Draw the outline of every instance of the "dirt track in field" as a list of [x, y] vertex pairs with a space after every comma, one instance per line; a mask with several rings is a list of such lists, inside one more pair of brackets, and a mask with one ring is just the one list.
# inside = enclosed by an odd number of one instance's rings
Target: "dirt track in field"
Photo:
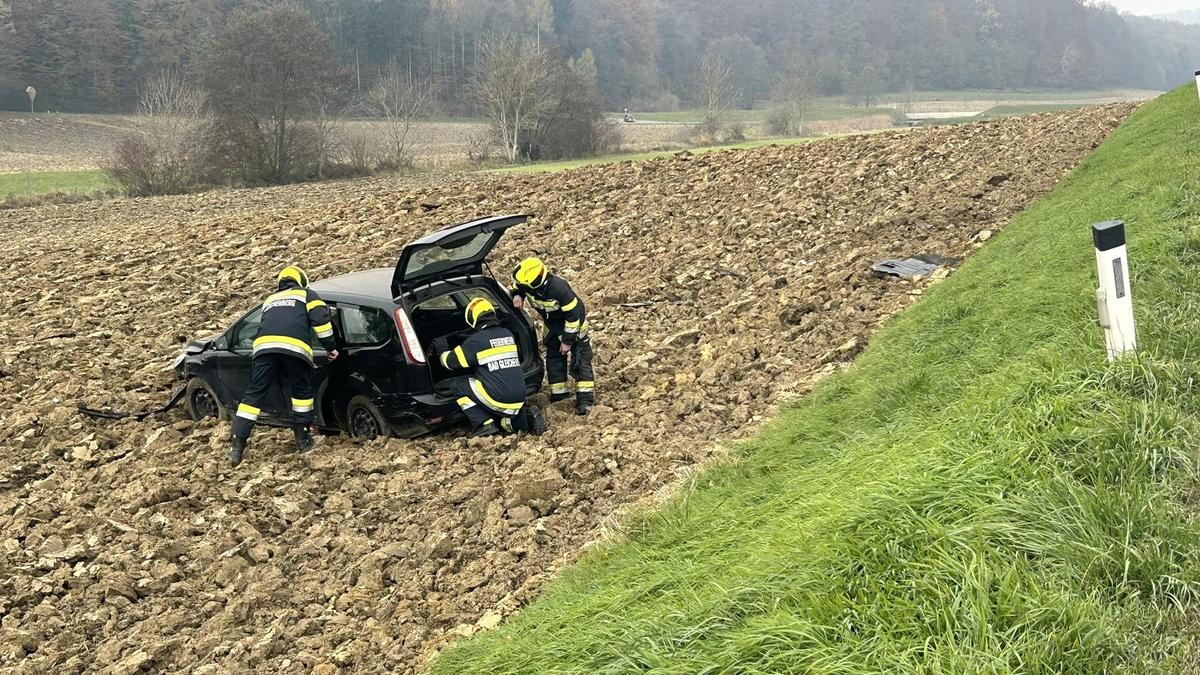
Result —
[[[876, 279], [865, 271], [877, 259], [920, 253], [964, 257], [1062, 178], [1130, 113], [1129, 104], [1080, 111], [797, 145], [674, 157], [542, 175], [488, 175], [423, 182], [383, 179], [0, 211], [0, 460], [0, 669], [16, 672], [150, 671], [407, 672], [445, 640], [493, 625], [533, 597], [556, 568], [597, 537], [622, 507], [646, 499], [754, 428], [779, 402], [858, 354], [882, 320], [912, 303], [926, 283]], [[587, 299], [596, 336], [599, 408], [586, 420], [552, 407], [550, 434], [514, 442], [442, 437], [363, 444], [328, 438], [304, 459], [289, 453], [287, 432], [260, 430], [242, 467], [226, 468], [224, 423], [193, 424], [177, 411], [145, 423], [92, 421], [75, 414], [76, 402], [137, 408], [161, 401], [173, 386], [168, 366], [183, 337], [212, 334], [269, 291], [277, 268], [296, 260], [318, 277], [392, 263], [404, 243], [428, 231], [483, 215], [522, 210], [539, 217], [511, 233], [493, 256], [493, 269], [506, 272], [520, 256], [536, 250], [571, 279]]]

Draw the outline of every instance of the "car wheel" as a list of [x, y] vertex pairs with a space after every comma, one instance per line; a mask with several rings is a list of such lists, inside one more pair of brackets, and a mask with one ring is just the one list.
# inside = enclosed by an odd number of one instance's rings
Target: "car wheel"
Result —
[[186, 408], [191, 419], [197, 421], [210, 417], [221, 419], [228, 419], [227, 412], [220, 402], [210, 385], [201, 377], [193, 377], [188, 381], [185, 394]]
[[527, 418], [527, 427], [530, 434], [537, 436], [543, 435], [548, 429], [548, 422], [540, 408], [536, 405], [528, 402], [525, 407]]
[[346, 420], [349, 433], [352, 437], [365, 440], [370, 440], [380, 437], [390, 437], [390, 428], [382, 412], [366, 396], [356, 395], [348, 403], [346, 414]]

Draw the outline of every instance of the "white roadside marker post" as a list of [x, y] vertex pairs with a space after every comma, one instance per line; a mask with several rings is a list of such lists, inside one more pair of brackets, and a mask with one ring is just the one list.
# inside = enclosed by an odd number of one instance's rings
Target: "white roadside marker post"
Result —
[[1136, 337], [1129, 278], [1125, 230], [1124, 221], [1115, 220], [1092, 225], [1098, 273], [1099, 283], [1096, 293], [1100, 325], [1104, 331], [1109, 362], [1125, 353], [1136, 350]]
[[1200, 94], [1200, 70], [1196, 70], [1198, 71], [1195, 71], [1195, 77], [1197, 85], [1197, 92], [1199, 96]]

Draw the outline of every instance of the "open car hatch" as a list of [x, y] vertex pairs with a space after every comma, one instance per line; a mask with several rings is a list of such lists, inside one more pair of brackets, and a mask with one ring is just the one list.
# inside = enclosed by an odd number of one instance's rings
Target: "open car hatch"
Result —
[[396, 265], [391, 284], [392, 297], [398, 301], [404, 295], [421, 286], [451, 277], [482, 274], [484, 261], [508, 228], [525, 222], [530, 216], [526, 213], [485, 218], [453, 226], [430, 234], [408, 244], [403, 250]]

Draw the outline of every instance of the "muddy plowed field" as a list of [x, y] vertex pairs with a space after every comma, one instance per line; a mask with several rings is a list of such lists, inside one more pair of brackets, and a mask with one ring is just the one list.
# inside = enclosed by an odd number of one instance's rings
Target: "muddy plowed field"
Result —
[[[372, 180], [0, 212], [0, 669], [15, 672], [408, 672], [444, 641], [498, 624], [588, 543], [602, 536], [622, 508], [651, 497], [756, 427], [777, 405], [860, 352], [882, 320], [914, 302], [927, 283], [872, 278], [866, 269], [878, 259], [922, 253], [965, 258], [1032, 200], [1047, 192], [1127, 116], [1133, 106], [1119, 105], [1068, 113], [732, 152], [517, 177], [496, 175], [436, 181]], [[184, 338], [213, 334], [268, 292], [279, 266], [297, 261], [318, 277], [393, 263], [404, 242], [448, 224], [501, 212], [532, 212], [537, 219], [511, 232], [493, 255], [493, 269], [505, 275], [519, 257], [535, 250], [571, 279], [587, 299], [595, 332], [599, 405], [589, 418], [576, 418], [569, 406], [547, 411], [554, 428], [546, 436], [512, 441], [447, 436], [363, 444], [327, 437], [304, 458], [291, 453], [289, 432], [258, 430], [243, 466], [231, 471], [223, 460], [228, 428], [223, 422], [191, 423], [180, 410], [143, 422], [96, 422], [76, 414], [77, 403], [135, 409], [163, 401], [174, 385], [169, 365]]]

